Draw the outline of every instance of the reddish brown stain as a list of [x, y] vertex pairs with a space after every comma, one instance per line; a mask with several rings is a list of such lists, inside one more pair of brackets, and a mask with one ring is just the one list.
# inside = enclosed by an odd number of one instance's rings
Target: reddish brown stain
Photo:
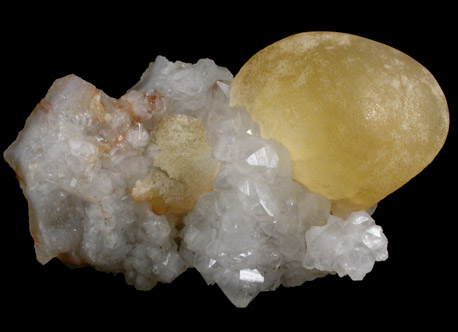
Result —
[[160, 196], [155, 196], [149, 200], [151, 205], [151, 210], [157, 215], [163, 215], [166, 209], [166, 204], [164, 199]]
[[[153, 105], [155, 104], [157, 99], [158, 99], [158, 95], [154, 94], [150, 94], [146, 96], [147, 99], [149, 103], [153, 104]], [[151, 108], [154, 110], [154, 107]]]
[[35, 232], [31, 231], [31, 235], [34, 241], [34, 246], [37, 247], [38, 247], [38, 246], [40, 242], [39, 238]]
[[48, 114], [52, 111], [52, 107], [50, 103], [45, 99], [42, 99], [37, 105], [33, 111], [42, 112], [46, 114]]
[[93, 118], [93, 119], [102, 123], [105, 122], [105, 118], [101, 116], [96, 116], [94, 117]]
[[80, 258], [75, 256], [68, 253], [61, 253], [63, 254], [59, 254], [57, 257], [62, 263], [74, 266], [82, 266], [87, 265], [87, 262]]
[[24, 185], [26, 187], [27, 187], [27, 183], [24, 178], [20, 175], [20, 172], [17, 166], [15, 168], [14, 166], [15, 175], [18, 181]]

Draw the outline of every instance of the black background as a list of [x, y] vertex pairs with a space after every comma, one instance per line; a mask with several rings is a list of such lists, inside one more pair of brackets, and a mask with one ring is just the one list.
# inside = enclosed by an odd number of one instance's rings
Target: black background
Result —
[[63, 7], [10, 7], [3, 12], [2, 31], [3, 98], [1, 152], [13, 141], [28, 115], [45, 94], [55, 79], [73, 73], [92, 83], [110, 96], [118, 98], [137, 81], [150, 62], [159, 54], [173, 61], [195, 62], [200, 58], [209, 58], [236, 73], [251, 56], [264, 47], [293, 33], [318, 30], [338, 31], [356, 34], [390, 45], [413, 57], [431, 71], [441, 86], [449, 103], [451, 126], [446, 144], [432, 164], [406, 185], [379, 203], [374, 217], [389, 239], [389, 260], [377, 264], [362, 282], [352, 282], [349, 278], [327, 277], [293, 288], [284, 288], [259, 294], [246, 309], [236, 309], [216, 286], [207, 286], [198, 273], [191, 268], [170, 284], [160, 284], [150, 292], [140, 292], [125, 284], [123, 275], [113, 276], [87, 268], [72, 270], [55, 260], [43, 266], [36, 262], [32, 239], [29, 234], [27, 205], [13, 172], [5, 162], [1, 163], [2, 193], [2, 286], [3, 318], [22, 324], [32, 321], [36, 326], [55, 327], [58, 319], [66, 320], [71, 326], [113, 322], [118, 325], [145, 321], [145, 328], [159, 328], [155, 325], [165, 320], [173, 329], [184, 323], [191, 328], [209, 327], [219, 329], [234, 323], [244, 329], [249, 326], [260, 328], [265, 323], [289, 328], [293, 322], [299, 322], [298, 328], [306, 329], [308, 322], [318, 322], [324, 330], [338, 325], [343, 328], [410, 327], [418, 324], [441, 328], [452, 318], [457, 286], [452, 281], [456, 258], [455, 208], [456, 182], [454, 155], [456, 148], [456, 132], [454, 122], [457, 105], [456, 84], [455, 24], [449, 8], [437, 2], [427, 8], [409, 7], [404, 10], [387, 2], [371, 7], [345, 5], [340, 7], [325, 3], [322, 8], [300, 7], [286, 3], [264, 4], [268, 12], [247, 11], [246, 4], [224, 3], [205, 6], [173, 4], [167, 9], [155, 3], [148, 6], [134, 4], [98, 6], [79, 3]]

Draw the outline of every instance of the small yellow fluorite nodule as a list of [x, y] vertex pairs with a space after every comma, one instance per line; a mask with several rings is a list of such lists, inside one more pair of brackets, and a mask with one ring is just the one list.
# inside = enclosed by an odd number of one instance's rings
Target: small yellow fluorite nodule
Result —
[[449, 115], [446, 99], [438, 83], [429, 71], [409, 56], [391, 47], [359, 36], [334, 32], [307, 32], [290, 36], [267, 47], [256, 54], [242, 67], [232, 83], [230, 99], [231, 106], [245, 105], [255, 121], [259, 123], [263, 137], [276, 139], [288, 148], [293, 164], [294, 178], [312, 191], [323, 195], [333, 201], [335, 209], [352, 210], [361, 210], [369, 208], [400, 187], [425, 168], [435, 157], [445, 142], [449, 126]]
[[193, 209], [199, 196], [213, 190], [213, 184], [220, 167], [220, 162], [212, 157], [212, 151], [207, 139], [205, 128], [198, 119], [182, 114], [164, 117], [154, 130], [155, 142], [159, 150], [154, 161], [154, 167], [146, 177], [137, 181], [131, 193], [134, 201], [149, 201], [152, 209], [156, 214], [169, 214], [181, 217]]

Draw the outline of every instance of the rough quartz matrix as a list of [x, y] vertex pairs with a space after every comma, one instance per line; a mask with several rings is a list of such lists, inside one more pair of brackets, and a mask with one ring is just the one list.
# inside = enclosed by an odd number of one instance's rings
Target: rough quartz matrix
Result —
[[307, 281], [333, 273], [360, 281], [376, 262], [387, 259], [387, 239], [367, 211], [352, 212], [343, 219], [330, 214], [331, 202], [319, 194], [310, 192], [293, 179], [291, 162], [288, 150], [276, 140], [261, 138], [259, 127], [250, 117], [245, 108], [230, 108], [229, 93], [232, 76], [227, 69], [216, 66], [212, 60], [204, 59], [192, 65], [180, 62], [173, 63], [159, 56], [144, 73], [140, 82], [117, 101], [73, 74], [57, 80], [29, 117], [17, 139], [4, 153], [5, 158], [17, 174], [29, 204], [30, 228], [35, 244], [37, 259], [44, 264], [54, 257], [71, 266], [91, 265], [97, 270], [124, 274], [126, 282], [141, 290], [150, 290], [158, 282], [169, 283], [190, 267], [195, 267], [209, 284], [216, 283], [236, 306], [245, 307], [261, 291], [273, 290], [280, 286], [297, 286]]

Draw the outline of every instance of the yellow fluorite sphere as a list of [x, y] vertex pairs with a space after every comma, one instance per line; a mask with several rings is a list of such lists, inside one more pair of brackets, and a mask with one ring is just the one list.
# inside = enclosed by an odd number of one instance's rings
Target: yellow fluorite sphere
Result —
[[244, 65], [233, 80], [230, 98], [231, 106], [245, 106], [255, 121], [259, 123], [263, 137], [276, 139], [288, 148], [293, 166], [294, 178], [312, 191], [320, 194], [333, 201], [334, 208], [346, 210], [361, 210], [369, 208], [403, 185], [427, 166], [435, 157], [443, 145], [449, 129], [449, 115], [446, 99], [438, 83], [429, 71], [409, 56], [389, 46], [354, 35], [332, 32], [307, 32], [290, 36], [267, 47], [256, 54]]

